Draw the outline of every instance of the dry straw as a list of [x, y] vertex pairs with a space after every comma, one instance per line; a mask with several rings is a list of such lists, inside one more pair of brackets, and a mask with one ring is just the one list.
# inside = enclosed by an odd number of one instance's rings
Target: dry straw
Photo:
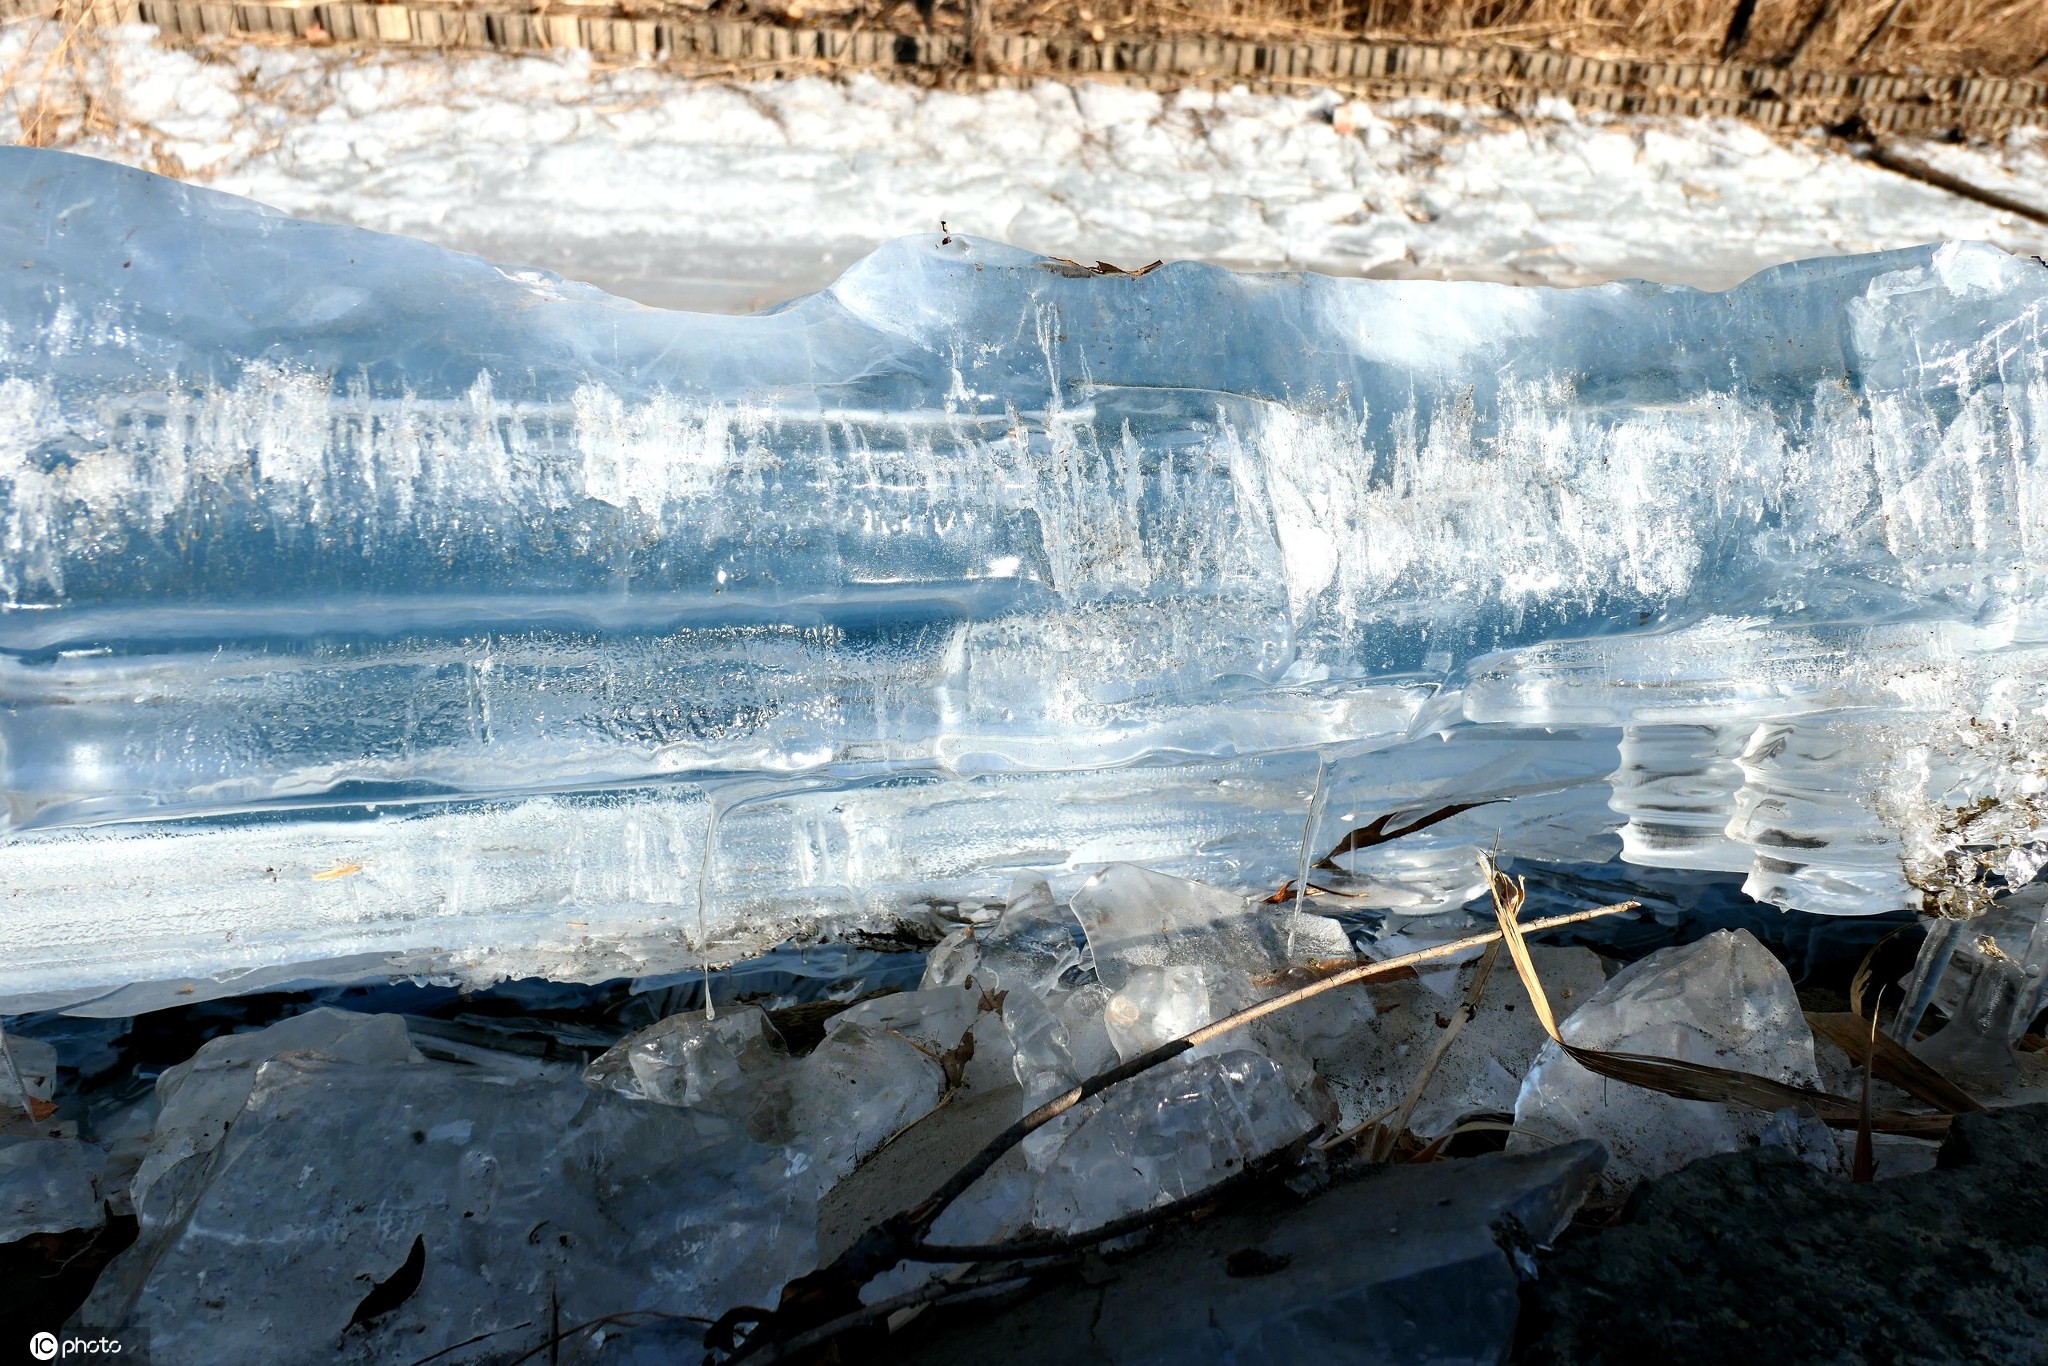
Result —
[[1506, 875], [1482, 855], [1482, 867], [1488, 879], [1503, 939], [1546, 1033], [1574, 1062], [1599, 1075], [1682, 1099], [1738, 1104], [1768, 1112], [1791, 1108], [1807, 1108], [1829, 1126], [1854, 1130], [1865, 1124], [1877, 1132], [1935, 1139], [1946, 1135], [1954, 1111], [1930, 1115], [1887, 1110], [1868, 1114], [1862, 1102], [1750, 1073], [1674, 1059], [1593, 1049], [1564, 1041], [1517, 919], [1526, 895], [1523, 883]]

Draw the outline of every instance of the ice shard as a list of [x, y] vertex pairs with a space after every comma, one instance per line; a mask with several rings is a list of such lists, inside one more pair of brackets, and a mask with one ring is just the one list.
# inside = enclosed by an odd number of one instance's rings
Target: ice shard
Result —
[[[1000, 902], [1020, 871], [1048, 876], [1062, 897], [1116, 861], [1266, 892], [1315, 856], [1376, 815], [1491, 800], [1402, 841], [1321, 860], [1371, 907], [1413, 918], [1459, 906], [1478, 888], [1473, 853], [1746, 871], [1754, 895], [1816, 912], [1881, 912], [2038, 865], [2048, 524], [2048, 269], [1986, 245], [1958, 243], [1779, 267], [1721, 294], [1631, 282], [1579, 290], [1241, 274], [1183, 263], [1129, 276], [938, 233], [890, 244], [821, 293], [751, 318], [674, 314], [409, 240], [287, 218], [242, 200], [81, 157], [6, 148], [0, 166], [0, 819], [9, 842], [0, 1002], [63, 1002], [139, 977], [223, 976], [342, 957], [420, 973], [609, 975], [734, 954], [822, 921]], [[1988, 830], [1968, 803], [1988, 794], [2010, 818]]]

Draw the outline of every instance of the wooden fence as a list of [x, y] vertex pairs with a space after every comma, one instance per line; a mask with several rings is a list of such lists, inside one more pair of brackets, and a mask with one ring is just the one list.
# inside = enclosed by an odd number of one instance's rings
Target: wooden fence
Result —
[[1833, 126], [1855, 117], [1877, 132], [1988, 134], [2023, 124], [2048, 125], [2048, 82], [2005, 78], [1906, 76], [1747, 65], [1593, 58], [1553, 51], [1354, 41], [1260, 42], [1191, 37], [1094, 42], [1084, 37], [997, 35], [991, 49], [993, 72], [968, 71], [964, 36], [664, 17], [628, 17], [599, 9], [499, 10], [400, 4], [272, 3], [261, 0], [93, 0], [102, 16], [154, 23], [169, 41], [252, 36], [368, 45], [515, 52], [585, 49], [602, 58], [659, 62], [692, 74], [773, 77], [848, 70], [959, 85], [1018, 85], [1045, 79], [1118, 81], [1158, 88], [1238, 85], [1264, 90], [1326, 88], [1371, 99], [1425, 97], [1526, 111], [1545, 98], [1564, 99], [1583, 111], [1742, 117], [1772, 127]]

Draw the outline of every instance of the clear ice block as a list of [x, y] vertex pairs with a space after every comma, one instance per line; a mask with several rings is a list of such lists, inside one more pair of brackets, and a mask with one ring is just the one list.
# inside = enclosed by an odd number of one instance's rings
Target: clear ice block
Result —
[[[285, 218], [242, 200], [81, 157], [0, 150], [0, 601], [0, 777], [12, 896], [0, 902], [0, 1009], [73, 1002], [139, 977], [223, 977], [330, 959], [479, 981], [512, 971], [601, 978], [738, 955], [819, 926], [999, 900], [1020, 871], [1047, 876], [1061, 896], [1118, 861], [1262, 895], [1297, 873], [1313, 793], [1312, 880], [1344, 880], [1364, 908], [1427, 917], [1474, 891], [1473, 852], [1745, 871], [1752, 895], [1813, 911], [1868, 914], [1931, 896], [1909, 864], [1954, 811], [1867, 797], [1914, 787], [1928, 734], [2036, 716], [2044, 700], [2048, 269], [1982, 244], [1957, 243], [1778, 267], [1722, 294], [1632, 282], [1575, 290], [1239, 274], [1178, 262], [1139, 277], [1095, 275], [985, 241], [932, 234], [887, 245], [821, 293], [751, 318], [673, 314], [408, 240]], [[1320, 858], [1363, 821], [1490, 799], [1408, 841]]]
[[[1814, 1041], [1786, 968], [1745, 930], [1721, 930], [1690, 944], [1660, 950], [1618, 972], [1559, 1026], [1562, 1037], [1575, 1046], [1689, 1061], [1811, 1087], [1818, 1083]], [[1547, 1041], [1522, 1079], [1516, 1102], [1512, 1149], [1543, 1141], [1597, 1138], [1611, 1154], [1603, 1179], [1620, 1186], [1674, 1170], [1699, 1157], [1759, 1141], [1774, 1119], [1733, 1104], [1679, 1099], [1594, 1074]]]

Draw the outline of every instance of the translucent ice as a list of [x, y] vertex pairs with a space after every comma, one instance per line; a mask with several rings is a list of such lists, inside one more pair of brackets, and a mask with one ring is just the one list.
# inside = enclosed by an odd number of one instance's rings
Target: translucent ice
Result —
[[736, 1097], [744, 1104], [764, 1073], [782, 1068], [789, 1053], [780, 1035], [759, 1005], [746, 1005], [709, 1018], [699, 1011], [671, 1016], [628, 1037], [593, 1061], [585, 1072], [586, 1084], [675, 1106], [715, 1106], [725, 1097]]
[[1122, 862], [1096, 873], [1073, 897], [1073, 908], [1084, 929], [1097, 978], [1107, 987], [1120, 990], [1139, 969], [1209, 966], [1254, 976], [1275, 972], [1289, 965], [1289, 929], [1295, 929], [1295, 953], [1302, 958], [1351, 956], [1349, 941], [1337, 924], [1318, 914], [1305, 915], [1296, 920], [1287, 905], [1248, 905], [1243, 895]]
[[1005, 907], [990, 924], [964, 926], [948, 935], [931, 955], [925, 985], [961, 985], [970, 978], [984, 989], [1022, 990], [1044, 996], [1051, 993], [1066, 972], [1081, 962], [1074, 931], [1079, 928], [1073, 916], [1057, 902], [1050, 886], [1043, 876], [1026, 876], [1013, 882]]
[[[1809, 1086], [1818, 1084], [1813, 1038], [1785, 967], [1745, 930], [1722, 930], [1688, 945], [1663, 949], [1621, 970], [1559, 1027], [1565, 1040], [1577, 1046], [1679, 1059]], [[1611, 1153], [1605, 1179], [1621, 1185], [1676, 1169], [1695, 1158], [1760, 1139], [1772, 1118], [1729, 1104], [1678, 1099], [1595, 1075], [1547, 1041], [1523, 1079], [1515, 1106], [1515, 1127], [1555, 1139], [1597, 1138]], [[1518, 1133], [1510, 1146], [1530, 1142]]]
[[1245, 1165], [1301, 1137], [1311, 1129], [1312, 1119], [1295, 1101], [1278, 1065], [1260, 1054], [1239, 1050], [1167, 1064], [1107, 1092], [1075, 1121], [1065, 1121], [1059, 1145], [1033, 1162], [1043, 1174], [1036, 1184], [1033, 1225], [1044, 1231], [1076, 1231], [1196, 1193], [1241, 1171]]
[[961, 1047], [985, 1009], [993, 1007], [982, 990], [964, 987], [938, 987], [881, 996], [855, 1005], [835, 1016], [828, 1027], [828, 1036], [849, 1029], [861, 1028], [902, 1038], [936, 1059]]
[[1108, 1034], [1120, 1057], [1128, 1060], [1187, 1034], [1221, 1016], [1237, 1005], [1249, 1003], [1249, 983], [1242, 993], [1224, 991], [1212, 993], [1210, 980], [1226, 970], [1188, 964], [1171, 966], [1137, 966], [1126, 971], [1122, 988], [1109, 997], [1103, 1017]]
[[402, 1019], [393, 1015], [363, 1015], [321, 1006], [253, 1033], [223, 1036], [205, 1043], [191, 1059], [165, 1070], [157, 1079], [156, 1094], [160, 1109], [149, 1144], [132, 1181], [129, 1196], [145, 1225], [174, 1223], [188, 1211], [193, 1194], [207, 1180], [210, 1161], [248, 1101], [262, 1063], [282, 1055], [322, 1056], [358, 1063], [399, 1063], [419, 1061]]
[[995, 1010], [982, 1016], [976, 1027], [976, 1052], [971, 1068], [991, 1066], [1001, 1069], [985, 1084], [970, 1069], [970, 1081], [986, 1090], [1005, 1080], [1013, 1080], [1022, 1089], [1022, 1109], [1028, 1111], [1099, 1070], [1097, 1057], [1076, 1050], [1061, 1019], [1037, 995], [1026, 990], [1004, 992]]
[[[1571, 291], [1232, 273], [1179, 263], [1136, 277], [1095, 275], [979, 240], [935, 235], [889, 245], [819, 294], [754, 318], [675, 315], [402, 239], [286, 219], [241, 200], [85, 159], [13, 147], [0, 153], [0, 513], [0, 733], [11, 896], [0, 902], [0, 999], [63, 1003], [136, 978], [231, 975], [332, 958], [454, 977], [638, 975], [768, 945], [797, 929], [997, 901], [1022, 871], [1065, 893], [1118, 862], [1261, 895], [1311, 865], [1368, 910], [1427, 917], [1470, 897], [1475, 853], [1743, 871], [1759, 898], [1844, 915], [1958, 897], [1947, 759], [1928, 737], [2037, 722], [2048, 690], [2046, 270], [1985, 245], [1954, 244], [1780, 267], [1722, 294], [1628, 283]], [[2042, 844], [2025, 743], [1996, 763], [2005, 880]], [[1391, 845], [1340, 847], [1366, 821], [1491, 799]], [[1094, 917], [1102, 984], [1119, 990], [1125, 963], [1172, 964]], [[1252, 940], [1273, 923], [1215, 903]]]
[[95, 1145], [68, 1138], [0, 1136], [0, 1246], [34, 1234], [96, 1228], [106, 1220], [101, 1186], [106, 1163], [105, 1154]]
[[[815, 1261], [815, 1187], [799, 1155], [754, 1144], [724, 1119], [589, 1090], [571, 1079], [508, 1081], [473, 1067], [434, 1063], [354, 1063], [294, 1052], [262, 1062], [210, 1178], [191, 1192], [188, 1215], [164, 1224], [145, 1217], [139, 1241], [108, 1268], [81, 1316], [86, 1324], [147, 1329], [153, 1361], [406, 1361], [488, 1336], [499, 1353], [542, 1349], [554, 1304], [564, 1324], [632, 1308], [707, 1316], [736, 1303], [758, 1303]], [[387, 1285], [384, 1310], [350, 1326], [377, 1285]]]
[[39, 1039], [10, 1035], [4, 1038], [5, 1057], [0, 1057], [0, 1124], [21, 1118], [28, 1101], [49, 1102], [54, 1094], [57, 1080], [57, 1051], [50, 1043]]
[[[1397, 1107], [1450, 1022], [1477, 965], [1469, 965], [1453, 978], [1448, 999], [1419, 981], [1395, 981], [1352, 992], [1334, 992], [1317, 1032], [1315, 1016], [1289, 1012], [1279, 1018], [1299, 1033], [1316, 1069], [1327, 1078], [1348, 1128]], [[1406, 1127], [1425, 1138], [1446, 1134], [1468, 1115], [1513, 1113], [1524, 1076], [1547, 1040], [1517, 976], [1503, 960], [1497, 967], [1475, 1012], [1440, 1061]], [[1558, 1018], [1567, 1019], [1590, 1000], [1606, 981], [1598, 958], [1587, 949], [1534, 946], [1531, 952]], [[1339, 1009], [1347, 1002], [1363, 1003], [1362, 1018], [1347, 1018]]]
[[840, 1177], [899, 1130], [931, 1110], [946, 1093], [947, 1079], [942, 1063], [898, 1032], [853, 1022], [836, 1027], [802, 1063], [800, 1072], [793, 1082], [792, 1137], [810, 1153], [824, 1182]]

